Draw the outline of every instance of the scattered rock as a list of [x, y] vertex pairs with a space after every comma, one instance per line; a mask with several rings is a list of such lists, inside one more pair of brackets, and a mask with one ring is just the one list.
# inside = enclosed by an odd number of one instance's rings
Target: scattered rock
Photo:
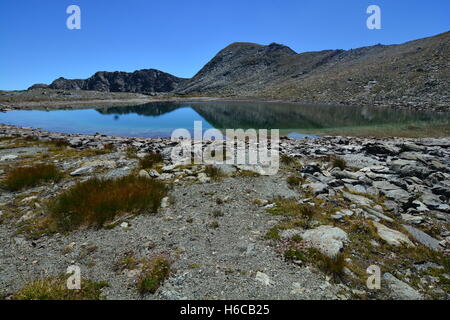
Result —
[[430, 236], [424, 232], [418, 229], [408, 225], [403, 225], [404, 228], [407, 229], [410, 234], [414, 239], [415, 240], [425, 246], [433, 250], [439, 251], [443, 249], [440, 245], [438, 240]]
[[401, 245], [414, 246], [414, 245], [409, 239], [407, 236], [400, 232], [389, 228], [377, 222], [373, 222], [373, 223], [377, 230], [378, 235], [385, 241], [390, 245], [399, 246]]
[[417, 291], [404, 282], [398, 279], [389, 273], [385, 273], [382, 278], [382, 285], [385, 284], [389, 290], [389, 292], [393, 299], [400, 300], [422, 300], [423, 296]]
[[327, 225], [323, 225], [313, 229], [305, 231], [302, 235], [303, 240], [309, 245], [317, 249], [326, 255], [333, 258], [337, 256], [343, 249], [344, 245], [348, 240], [348, 236], [346, 232], [339, 228]]

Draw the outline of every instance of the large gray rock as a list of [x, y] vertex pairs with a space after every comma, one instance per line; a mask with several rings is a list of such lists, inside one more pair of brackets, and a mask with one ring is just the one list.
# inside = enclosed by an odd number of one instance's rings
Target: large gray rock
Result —
[[390, 190], [386, 190], [380, 191], [389, 199], [391, 199], [397, 202], [403, 203], [407, 203], [413, 196], [408, 192], [404, 190], [399, 188], [399, 189]]
[[328, 187], [326, 184], [319, 182], [315, 182], [317, 183], [312, 183], [304, 185], [303, 187], [311, 189], [311, 191], [315, 194], [320, 194], [325, 193], [328, 191]]
[[369, 206], [373, 204], [373, 201], [370, 199], [363, 196], [355, 195], [350, 193], [344, 192], [343, 193], [343, 197], [347, 200], [363, 206]]
[[336, 257], [342, 250], [345, 244], [348, 240], [348, 236], [346, 232], [339, 228], [327, 225], [323, 225], [313, 229], [305, 231], [302, 235], [302, 237], [306, 244], [310, 245], [312, 247], [317, 249], [324, 254], [332, 258]]
[[389, 273], [385, 273], [382, 278], [382, 286], [384, 282], [387, 287], [392, 298], [396, 300], [422, 300], [423, 296], [416, 290], [407, 284], [393, 276], [393, 275]]
[[403, 225], [404, 228], [407, 229], [410, 234], [416, 241], [429, 248], [433, 250], [434, 250], [438, 251], [443, 249], [439, 244], [439, 240], [436, 239], [430, 236], [424, 232], [418, 229], [408, 225]]
[[396, 230], [391, 229], [377, 222], [373, 222], [373, 223], [377, 230], [378, 235], [390, 245], [399, 246], [401, 245], [414, 246], [414, 245], [409, 239], [406, 235]]

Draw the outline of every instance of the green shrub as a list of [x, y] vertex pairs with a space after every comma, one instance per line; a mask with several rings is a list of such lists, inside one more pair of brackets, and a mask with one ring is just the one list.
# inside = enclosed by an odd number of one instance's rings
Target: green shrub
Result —
[[137, 284], [138, 291], [142, 294], [149, 293], [155, 293], [156, 291], [164, 281], [170, 275], [171, 269], [171, 264], [168, 258], [162, 256], [158, 256], [148, 261], [145, 261], [144, 264], [143, 269], [139, 278]]
[[16, 191], [28, 187], [33, 187], [43, 182], [52, 181], [59, 181], [63, 177], [63, 173], [53, 164], [36, 164], [38, 165], [23, 167], [18, 167], [11, 170], [6, 174], [6, 178], [4, 184], [7, 189], [11, 191]]
[[104, 179], [92, 178], [84, 182], [80, 182], [61, 194], [49, 203], [50, 214], [57, 230], [68, 231], [81, 226], [94, 227], [102, 227], [105, 223], [113, 221], [114, 218], [119, 215], [135, 213], [145, 209], [151, 212], [156, 212], [160, 205], [161, 201], [167, 194], [167, 188], [163, 183], [155, 180], [141, 177], [131, 176], [128, 176], [117, 179]]
[[293, 248], [289, 248], [283, 254], [285, 259], [287, 260], [296, 261], [294, 260], [306, 261], [306, 259], [305, 254], [301, 251], [297, 249]]

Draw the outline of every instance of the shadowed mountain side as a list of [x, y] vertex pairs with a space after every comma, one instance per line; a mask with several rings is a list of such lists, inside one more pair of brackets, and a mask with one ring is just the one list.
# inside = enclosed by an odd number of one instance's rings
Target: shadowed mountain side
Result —
[[139, 70], [131, 73], [125, 72], [106, 72], [104, 71], [96, 73], [88, 79], [72, 79], [58, 78], [49, 85], [41, 84], [36, 84], [28, 89], [45, 88], [67, 90], [88, 90], [108, 92], [127, 92], [153, 94], [165, 92], [170, 92], [177, 88], [179, 84], [186, 80], [155, 69], [147, 69], [145, 70]]

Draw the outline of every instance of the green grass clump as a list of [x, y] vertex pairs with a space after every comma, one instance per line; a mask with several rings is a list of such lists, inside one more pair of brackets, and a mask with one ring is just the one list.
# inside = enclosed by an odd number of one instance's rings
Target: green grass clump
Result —
[[171, 269], [171, 264], [168, 258], [163, 256], [159, 256], [147, 261], [145, 261], [143, 269], [137, 283], [137, 287], [138, 291], [142, 294], [149, 293], [155, 293], [156, 291], [164, 281], [170, 275]]
[[269, 240], [277, 241], [281, 240], [281, 237], [279, 233], [279, 229], [277, 227], [273, 227], [264, 235], [264, 239]]
[[26, 285], [12, 296], [12, 300], [97, 300], [101, 299], [101, 289], [109, 285], [105, 282], [93, 282], [89, 280], [82, 279], [81, 284], [81, 290], [69, 290], [66, 283], [67, 277], [63, 276], [58, 277], [51, 277], [35, 281]]
[[67, 231], [75, 229], [82, 226], [91, 227], [102, 227], [105, 223], [110, 222], [117, 216], [139, 212], [144, 209], [150, 212], [156, 212], [160, 205], [161, 201], [166, 195], [168, 190], [163, 183], [155, 180], [131, 175], [116, 179], [106, 179], [92, 178], [84, 182], [80, 182], [61, 194], [49, 203], [49, 207], [51, 214], [51, 218], [54, 223], [57, 230], [62, 231]]
[[324, 272], [329, 275], [335, 280], [340, 278], [344, 275], [345, 259], [344, 254], [338, 254], [336, 257], [332, 258], [328, 256], [323, 254], [318, 250], [313, 248], [309, 248], [308, 251], [309, 261], [313, 262], [316, 266]]
[[305, 254], [301, 251], [297, 249], [291, 248], [290, 248], [286, 250], [283, 255], [286, 260], [295, 261], [297, 260], [304, 261], [306, 260]]
[[276, 206], [267, 210], [274, 215], [280, 215], [294, 217], [306, 217], [311, 218], [316, 212], [316, 208], [309, 204], [301, 204], [295, 199], [282, 199], [276, 201]]
[[115, 270], [119, 272], [125, 270], [132, 270], [137, 268], [139, 264], [139, 261], [132, 252], [130, 252], [126, 254], [115, 263]]
[[58, 169], [56, 165], [52, 164], [36, 164], [38, 165], [30, 166], [18, 167], [11, 170], [6, 174], [6, 178], [4, 182], [4, 186], [11, 191], [16, 191], [20, 190], [24, 188], [37, 186], [41, 183], [51, 181], [59, 181], [63, 177], [63, 173]]
[[150, 153], [146, 155], [145, 154], [144, 158], [140, 159], [139, 163], [142, 170], [143, 169], [149, 169], [153, 168], [156, 164], [161, 163], [163, 163], [163, 158], [161, 154], [157, 153]]
[[322, 253], [318, 250], [314, 248], [307, 248], [306, 250], [302, 250], [292, 247], [286, 250], [283, 255], [286, 260], [295, 261], [297, 260], [314, 265], [315, 266], [325, 273], [331, 276], [334, 280], [338, 280], [344, 275], [345, 259], [344, 255], [341, 253], [336, 256], [337, 257], [332, 258]]

